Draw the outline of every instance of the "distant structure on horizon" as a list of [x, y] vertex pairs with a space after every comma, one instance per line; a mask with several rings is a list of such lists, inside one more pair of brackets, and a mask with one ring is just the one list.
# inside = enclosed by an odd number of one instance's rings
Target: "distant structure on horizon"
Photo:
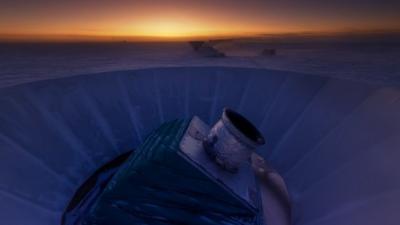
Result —
[[262, 56], [275, 56], [277, 53], [276, 49], [264, 49], [261, 53]]
[[189, 41], [189, 43], [195, 52], [196, 52], [200, 55], [206, 57], [225, 57], [225, 53], [221, 52], [212, 46], [209, 41]]

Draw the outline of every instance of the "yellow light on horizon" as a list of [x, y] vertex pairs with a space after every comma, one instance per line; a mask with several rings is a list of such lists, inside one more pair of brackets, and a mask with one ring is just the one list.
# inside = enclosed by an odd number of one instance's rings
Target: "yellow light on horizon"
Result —
[[164, 37], [173, 37], [186, 36], [191, 32], [184, 27], [186, 26], [181, 23], [176, 22], [172, 21], [164, 21], [154, 24], [147, 25], [148, 27], [146, 31], [144, 34], [153, 36]]
[[197, 36], [202, 36], [213, 35], [216, 33], [211, 29], [207, 29], [207, 26], [190, 21], [166, 20], [160, 21], [142, 21], [141, 23], [135, 24], [131, 27], [124, 29], [123, 32], [125, 35], [140, 36], [149, 36], [163, 38], [181, 38]]

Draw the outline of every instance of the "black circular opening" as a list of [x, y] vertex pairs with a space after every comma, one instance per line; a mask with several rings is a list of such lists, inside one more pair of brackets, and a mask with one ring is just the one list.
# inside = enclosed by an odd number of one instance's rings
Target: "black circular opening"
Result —
[[234, 126], [236, 128], [248, 138], [256, 143], [261, 145], [265, 143], [265, 141], [263, 137], [256, 127], [249, 121], [244, 117], [238, 113], [230, 109], [224, 109], [224, 112], [226, 116], [229, 120]]

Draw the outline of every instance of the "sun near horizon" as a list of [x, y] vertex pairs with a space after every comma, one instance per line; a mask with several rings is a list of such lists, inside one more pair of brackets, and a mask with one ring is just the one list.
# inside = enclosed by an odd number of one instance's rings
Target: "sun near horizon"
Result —
[[38, 2], [31, 2], [13, 1], [0, 3], [0, 40], [19, 41], [77, 41], [81, 40], [94, 41], [137, 40], [185, 40], [198, 38], [243, 37], [267, 34], [301, 33], [306, 32], [314, 33], [328, 32], [369, 32], [377, 30], [392, 31], [398, 31], [400, 27], [400, 17], [395, 8], [400, 5], [397, 1], [389, 1], [385, 4], [362, 3], [352, 0], [344, 7], [337, 3], [325, 3], [303, 0], [294, 2], [284, 1], [280, 2], [240, 1], [213, 1], [191, 2], [178, 0], [147, 3], [143, 2], [137, 3], [123, 0], [117, 1], [79, 1], [59, 2], [43, 0]]

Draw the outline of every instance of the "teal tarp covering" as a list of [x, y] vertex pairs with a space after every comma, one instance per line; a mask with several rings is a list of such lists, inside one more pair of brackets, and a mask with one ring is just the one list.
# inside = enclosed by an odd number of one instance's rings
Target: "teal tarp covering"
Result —
[[235, 198], [184, 159], [178, 155], [180, 141], [189, 121], [177, 121], [166, 123], [149, 135], [141, 146], [113, 178], [108, 185], [91, 210], [84, 223], [88, 225], [112, 225], [150, 224], [154, 225], [171, 224], [256, 224], [255, 214], [245, 207]]

